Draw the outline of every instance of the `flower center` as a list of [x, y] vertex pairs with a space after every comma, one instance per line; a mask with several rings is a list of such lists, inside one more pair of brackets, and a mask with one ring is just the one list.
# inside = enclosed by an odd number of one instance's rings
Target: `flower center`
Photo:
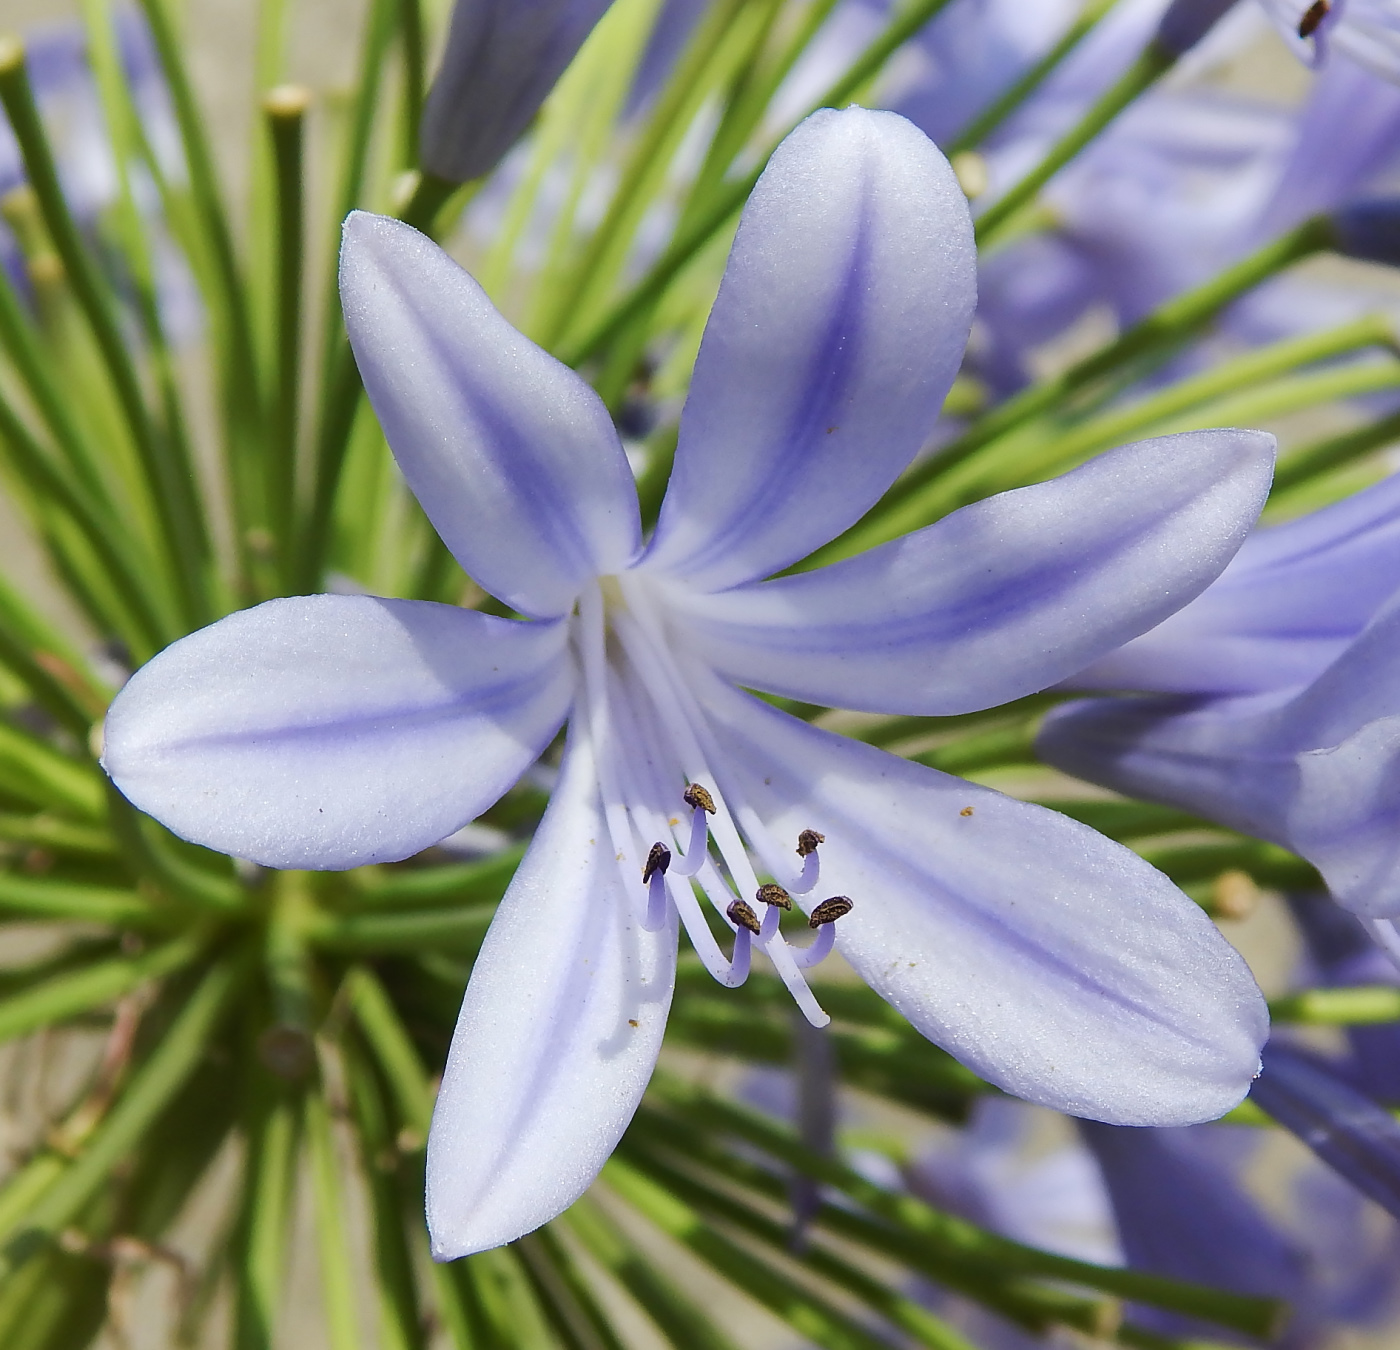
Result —
[[[656, 932], [678, 917], [699, 957], [716, 980], [731, 988], [747, 980], [754, 943], [764, 951], [808, 1020], [818, 1027], [829, 1022], [802, 974], [832, 951], [835, 921], [851, 910], [852, 902], [841, 895], [820, 902], [808, 915], [816, 938], [806, 946], [789, 945], [780, 928], [781, 914], [792, 909], [792, 895], [807, 895], [819, 884], [821, 833], [801, 830], [794, 855], [778, 844], [742, 797], [732, 775], [720, 775], [715, 737], [667, 637], [654, 598], [641, 577], [603, 577], [581, 595], [574, 637], [583, 673], [582, 722], [594, 750], [609, 835], [625, 889], [644, 928]], [[726, 957], [704, 914], [702, 897], [733, 933], [732, 956]], [[754, 858], [772, 880], [760, 883]]]

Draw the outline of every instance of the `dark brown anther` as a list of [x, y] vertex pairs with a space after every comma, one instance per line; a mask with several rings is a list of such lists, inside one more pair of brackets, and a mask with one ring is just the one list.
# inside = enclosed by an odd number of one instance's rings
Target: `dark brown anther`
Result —
[[728, 907], [726, 912], [732, 922], [756, 935], [760, 934], [760, 923], [754, 910], [748, 903], [741, 900], [734, 900]]
[[809, 926], [814, 929], [833, 922], [847, 914], [853, 909], [853, 903], [849, 898], [842, 896], [834, 896], [823, 901], [814, 908], [809, 917]]
[[1332, 8], [1329, 0], [1315, 0], [1303, 14], [1297, 29], [1298, 36], [1305, 39], [1315, 33]]
[[769, 883], [759, 886], [755, 895], [756, 900], [766, 905], [779, 907], [784, 910], [790, 911], [792, 907], [792, 902], [788, 892], [782, 887], [773, 883]]
[[683, 799], [691, 808], [703, 810], [707, 813], [712, 815], [716, 813], [716, 808], [710, 792], [703, 786], [697, 783], [692, 783], [684, 790]]
[[796, 852], [801, 857], [805, 857], [817, 851], [818, 846], [825, 841], [825, 836], [818, 832], [810, 829], [804, 829], [799, 834]]
[[649, 881], [654, 874], [658, 873], [665, 874], [669, 867], [672, 856], [670, 849], [660, 842], [656, 842], [652, 845], [643, 870], [642, 879], [644, 883]]

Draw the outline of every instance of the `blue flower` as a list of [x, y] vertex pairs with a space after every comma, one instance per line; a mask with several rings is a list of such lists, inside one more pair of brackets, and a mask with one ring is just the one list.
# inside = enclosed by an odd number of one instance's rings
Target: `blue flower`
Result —
[[[842, 564], [766, 581], [858, 521], [920, 450], [959, 365], [974, 304], [974, 250], [965, 200], [944, 158], [903, 118], [855, 109], [814, 114], [779, 149], [746, 207], [694, 371], [668, 493], [652, 538], [644, 546], [632, 476], [603, 404], [583, 381], [511, 328], [472, 279], [426, 238], [395, 221], [356, 213], [346, 223], [340, 280], [347, 325], [369, 395], [406, 479], [463, 568], [527, 622], [439, 605], [346, 595], [273, 600], [178, 642], [136, 674], [108, 713], [104, 764], [124, 794], [189, 839], [272, 866], [341, 868], [408, 857], [486, 809], [569, 722], [558, 788], [478, 957], [447, 1065], [428, 1151], [428, 1207], [436, 1254], [445, 1259], [507, 1241], [556, 1215], [589, 1185], [633, 1114], [658, 1052], [673, 984], [678, 925], [721, 983], [740, 983], [757, 943], [815, 1025], [826, 1021], [801, 972], [832, 946], [921, 1031], [1008, 1092], [1120, 1123], [1179, 1123], [1217, 1115], [1241, 1099], [1256, 1068], [1267, 1016], [1249, 971], [1196, 906], [1135, 855], [1064, 817], [815, 728], [741, 691], [744, 687], [851, 709], [938, 716], [985, 708], [1046, 687], [1157, 622], [1208, 584], [1238, 546], [1268, 489], [1273, 438], [1250, 431], [1199, 432], [1123, 447], [1053, 482], [1002, 494]], [[816, 942], [792, 947], [778, 928], [790, 896], [810, 912]], [[734, 932], [727, 959], [702, 914], [697, 885]]]
[[[1348, 500], [1286, 525], [1256, 532], [1215, 586], [1165, 624], [1074, 677], [1076, 685], [1175, 692], [1176, 698], [1108, 699], [1067, 705], [1048, 717], [1037, 741], [1040, 754], [1057, 767], [1117, 790], [1172, 804], [1293, 850], [1317, 867], [1337, 901], [1371, 922], [1400, 916], [1400, 855], [1394, 843], [1400, 820], [1400, 601], [1395, 594], [1400, 548], [1400, 479], [1389, 479]], [[1383, 942], [1394, 935], [1372, 928]]]

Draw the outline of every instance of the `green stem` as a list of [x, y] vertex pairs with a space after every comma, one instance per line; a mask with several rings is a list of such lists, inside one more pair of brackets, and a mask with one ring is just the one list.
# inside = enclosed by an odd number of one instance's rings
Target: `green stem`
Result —
[[239, 969], [225, 960], [206, 975], [172, 1025], [130, 1079], [115, 1106], [91, 1134], [84, 1148], [32, 1205], [19, 1228], [0, 1251], [0, 1276], [8, 1275], [49, 1243], [107, 1183], [114, 1169], [134, 1150], [203, 1059], [206, 1045], [226, 1011], [239, 981]]
[[1274, 493], [1302, 484], [1328, 471], [1345, 465], [1400, 438], [1400, 412], [1395, 412], [1365, 426], [1321, 441], [1287, 454], [1279, 461], [1274, 478]]
[[687, 1124], [742, 1138], [839, 1190], [878, 1217], [882, 1217], [946, 1251], [951, 1259], [986, 1262], [988, 1273], [1005, 1280], [1021, 1276], [1059, 1280], [1190, 1315], [1199, 1316], [1251, 1335], [1268, 1336], [1277, 1324], [1280, 1308], [1277, 1301], [1228, 1293], [1128, 1269], [1102, 1266], [1025, 1246], [937, 1210], [914, 1197], [887, 1192], [845, 1166], [803, 1147], [793, 1132], [744, 1107], [723, 1100], [663, 1073], [653, 1079], [651, 1091], [684, 1114]]
[[50, 235], [67, 272], [71, 286], [95, 338], [138, 451], [170, 556], [171, 579], [182, 600], [186, 621], [195, 627], [211, 618], [206, 591], [209, 547], [196, 485], [186, 465], [181, 465], [167, 436], [153, 422], [146, 407], [139, 380], [107, 288], [80, 235], [64, 199], [50, 147], [32, 97], [21, 43], [13, 39], [0, 40], [0, 97], [21, 150], [27, 175], [38, 199]]
[[419, 131], [425, 88], [423, 16], [419, 0], [398, 0], [399, 28], [402, 43], [403, 69], [402, 115], [403, 135], [402, 163], [406, 166], [415, 166], [418, 162]]
[[949, 158], [977, 147], [1031, 96], [1080, 44], [1112, 8], [1118, 0], [1089, 0], [1082, 13], [1050, 50], [1009, 86], [967, 124], [944, 149]]
[[1400, 988], [1385, 985], [1311, 989], [1270, 1000], [1269, 1010], [1273, 1021], [1294, 1024], [1332, 1026], [1367, 1025], [1400, 1021]]
[[138, 957], [118, 957], [100, 961], [74, 972], [62, 974], [0, 1000], [0, 1040], [12, 1039], [45, 1026], [53, 1026], [110, 1003], [148, 981], [160, 979], [191, 963], [203, 950], [206, 940], [202, 935], [190, 934], [161, 945]]
[[357, 1022], [394, 1097], [400, 1118], [425, 1141], [433, 1105], [433, 1094], [419, 1056], [386, 990], [368, 966], [357, 966], [347, 976], [345, 985]]
[[357, 1278], [347, 1240], [349, 1230], [330, 1112], [326, 1099], [316, 1090], [307, 1093], [303, 1119], [315, 1204], [316, 1234], [330, 1350], [358, 1350], [360, 1342], [356, 1305]]
[[263, 428], [262, 398], [247, 291], [239, 267], [210, 147], [184, 62], [181, 45], [172, 25], [167, 0], [139, 0], [156, 48], [165, 84], [170, 94], [190, 182], [190, 191], [204, 246], [212, 262], [212, 309], [221, 322], [221, 344], [225, 353], [221, 394], [228, 425], [236, 513], [246, 525], [253, 504], [256, 464]]
[[267, 477], [267, 511], [287, 582], [291, 581], [294, 540], [298, 418], [300, 381], [304, 240], [303, 148], [305, 117], [310, 104], [310, 92], [299, 86], [279, 86], [264, 96], [263, 107], [272, 147], [276, 195], [276, 349], [270, 465]]
[[152, 606], [145, 572], [140, 560], [128, 556], [130, 541], [101, 506], [90, 499], [86, 491], [71, 480], [38, 443], [4, 397], [0, 395], [0, 440], [8, 446], [12, 463], [35, 496], [64, 512], [117, 582], [123, 598], [130, 610], [115, 626], [120, 631], [135, 633], [137, 650], [155, 653], [173, 636], [166, 621]]
[[1176, 64], [1179, 57], [1153, 41], [1149, 44], [1132, 65], [1091, 107], [1079, 122], [1054, 145], [1036, 167], [980, 215], [975, 223], [978, 246], [985, 249], [1005, 227], [1056, 173], [1074, 158], [1126, 108]]

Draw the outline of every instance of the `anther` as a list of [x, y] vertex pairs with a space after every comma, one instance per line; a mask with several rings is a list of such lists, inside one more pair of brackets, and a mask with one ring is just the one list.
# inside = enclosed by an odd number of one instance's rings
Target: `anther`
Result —
[[789, 912], [792, 908], [792, 902], [788, 891], [781, 886], [773, 883], [760, 885], [755, 894], [755, 899], [759, 902], [769, 906], [776, 906]]
[[643, 869], [642, 878], [643, 882], [649, 882], [654, 874], [665, 874], [670, 866], [672, 855], [670, 849], [660, 842], [656, 842], [652, 845]]
[[1299, 37], [1305, 39], [1314, 34], [1331, 11], [1331, 0], [1315, 0], [1303, 14], [1299, 23], [1297, 31]]
[[810, 854], [815, 853], [819, 845], [825, 841], [825, 836], [817, 831], [809, 829], [804, 829], [799, 833], [796, 851], [799, 856], [805, 858]]
[[683, 799], [692, 809], [701, 810], [711, 815], [716, 814], [716, 807], [710, 792], [703, 786], [697, 783], [690, 783], [683, 793]]
[[842, 896], [835, 896], [821, 902], [811, 911], [809, 918], [809, 926], [815, 930], [834, 922], [853, 910], [853, 903], [849, 898]]
[[761, 925], [753, 908], [746, 901], [735, 899], [728, 907], [726, 912], [730, 920], [739, 927], [746, 929], [755, 936], [760, 933]]

